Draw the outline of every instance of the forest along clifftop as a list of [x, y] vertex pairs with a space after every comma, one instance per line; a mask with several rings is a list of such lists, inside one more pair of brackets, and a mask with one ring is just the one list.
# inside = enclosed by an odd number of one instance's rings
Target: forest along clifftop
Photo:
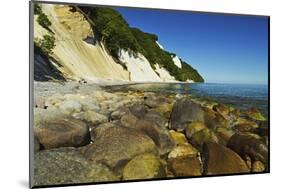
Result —
[[35, 4], [34, 15], [34, 79], [37, 81], [62, 80], [88, 80], [96, 82], [106, 80], [123, 81], [146, 82], [204, 82], [202, 76], [191, 66], [181, 59], [174, 53], [168, 52], [159, 44], [157, 35], [144, 32], [137, 28], [132, 28], [116, 10], [110, 8], [65, 6], [48, 4]]

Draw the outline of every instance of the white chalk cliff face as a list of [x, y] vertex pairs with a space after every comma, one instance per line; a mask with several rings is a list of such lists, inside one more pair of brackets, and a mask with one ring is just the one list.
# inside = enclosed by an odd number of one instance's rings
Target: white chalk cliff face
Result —
[[[52, 24], [50, 28], [53, 32], [56, 39], [55, 43], [56, 45], [52, 55], [57, 61], [62, 66], [57, 68], [63, 73], [65, 77], [72, 79], [80, 79], [82, 78], [90, 80], [108, 79], [123, 80], [129, 80], [129, 72], [123, 69], [121, 65], [116, 63], [110, 55], [106, 51], [103, 44], [91, 44], [85, 41], [85, 39], [93, 37], [94, 35], [90, 25], [81, 13], [77, 12], [71, 12], [69, 6], [59, 6], [47, 4], [42, 4], [42, 10], [48, 17]], [[37, 22], [35, 17], [34, 23], [35, 25], [34, 37], [41, 38], [48, 31], [40, 26]]]
[[[55, 47], [52, 51], [50, 63], [66, 79], [77, 80], [84, 79], [92, 81], [102, 81], [106, 80], [144, 82], [176, 82], [175, 78], [164, 68], [155, 63], [155, 71], [151, 66], [150, 62], [141, 54], [139, 53], [135, 56], [131, 55], [128, 51], [120, 50], [120, 54], [119, 61], [123, 62], [127, 69], [120, 64], [109, 54], [104, 45], [96, 40], [93, 30], [89, 22], [82, 13], [78, 11], [74, 12], [70, 11], [71, 7], [47, 4], [42, 4], [42, 10], [51, 22], [50, 31], [49, 31], [38, 24], [37, 19], [37, 15], [34, 16], [34, 39], [42, 39], [45, 34], [52, 35], [55, 37]], [[181, 68], [181, 62], [176, 55], [173, 59], [175, 65]], [[164, 49], [158, 42], [156, 42], [161, 49]], [[41, 64], [40, 62], [35, 62], [35, 66]], [[39, 60], [40, 57], [35, 60]]]

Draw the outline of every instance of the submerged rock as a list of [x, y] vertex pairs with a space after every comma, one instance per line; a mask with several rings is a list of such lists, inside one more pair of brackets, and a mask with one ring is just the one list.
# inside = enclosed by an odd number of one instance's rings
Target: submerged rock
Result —
[[35, 154], [34, 161], [34, 180], [33, 184], [36, 186], [46, 185], [65, 184], [72, 184], [92, 182], [115, 181], [119, 179], [105, 166], [98, 163], [94, 163], [87, 160], [74, 148], [57, 148], [59, 149], [44, 150], [39, 152]]
[[77, 147], [85, 145], [90, 143], [90, 136], [89, 127], [83, 122], [79, 120], [68, 117], [60, 117], [62, 118], [58, 118], [51, 120], [47, 120], [39, 122], [37, 122], [34, 126], [34, 134], [38, 139], [45, 149], [63, 147]]
[[164, 170], [162, 166], [158, 157], [157, 157], [153, 154], [149, 153], [145, 153], [137, 156], [127, 163], [123, 170], [123, 180], [128, 180], [143, 179], [160, 178], [165, 176]]
[[207, 175], [228, 174], [249, 172], [249, 169], [246, 164], [244, 160], [237, 154], [233, 151], [221, 145], [217, 144], [213, 142], [206, 142], [203, 147], [204, 168], [204, 174]]
[[250, 156], [252, 160], [258, 160], [264, 163], [265, 164], [267, 164], [268, 160], [268, 149], [266, 145], [264, 144], [259, 136], [249, 133], [235, 133], [230, 139], [227, 145], [230, 148], [240, 155], [242, 157], [244, 157], [246, 155]]
[[84, 112], [78, 113], [73, 114], [73, 116], [74, 118], [83, 120], [88, 122], [91, 123], [91, 126], [97, 125], [103, 123], [107, 122], [108, 120], [108, 118], [106, 116], [93, 111], [88, 111]]
[[195, 121], [199, 121], [204, 122], [204, 112], [199, 104], [197, 104], [186, 98], [182, 98], [182, 99], [177, 100], [173, 107], [170, 119], [169, 127], [176, 130], [183, 131], [188, 123]]
[[263, 163], [259, 161], [254, 161], [252, 165], [252, 172], [261, 172], [265, 171], [265, 167]]
[[85, 156], [89, 160], [102, 163], [112, 168], [118, 169], [123, 167], [127, 162], [136, 156], [147, 152], [157, 154], [157, 149], [155, 144], [152, 139], [138, 130], [125, 127], [121, 126], [108, 126], [107, 128], [99, 130], [98, 134], [93, 143], [89, 145], [88, 149], [85, 152]]
[[147, 112], [147, 107], [146, 109], [145, 105], [141, 104], [134, 104], [133, 106], [129, 107], [130, 112], [139, 119], [145, 118], [144, 117]]

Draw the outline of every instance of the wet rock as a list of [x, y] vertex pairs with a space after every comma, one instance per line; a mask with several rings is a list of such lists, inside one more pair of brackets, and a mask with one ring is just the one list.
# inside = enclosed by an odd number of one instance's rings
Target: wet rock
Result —
[[260, 161], [254, 161], [252, 165], [252, 172], [264, 172], [265, 171], [265, 167], [263, 163]]
[[185, 133], [187, 138], [191, 138], [193, 134], [207, 127], [205, 125], [203, 122], [194, 121], [196, 122], [193, 122], [187, 125], [186, 130], [185, 128]]
[[258, 109], [254, 108], [252, 108], [250, 109], [245, 112], [246, 116], [254, 120], [260, 121], [264, 121], [266, 120], [265, 118]]
[[170, 123], [169, 127], [172, 129], [182, 131], [185, 129], [187, 123], [189, 123], [195, 121], [199, 121], [203, 122], [204, 120], [204, 112], [201, 107], [201, 106], [197, 104], [186, 98], [181, 99], [177, 100], [173, 107], [170, 119]]
[[151, 121], [144, 120], [140, 120], [136, 123], [135, 127], [132, 127], [144, 133], [150, 137], [154, 142], [157, 146], [160, 154], [165, 154], [169, 152], [175, 145], [175, 144], [168, 130], [167, 129], [160, 126], [156, 123]]
[[225, 128], [229, 127], [229, 120], [225, 118], [225, 117], [218, 113], [215, 113], [205, 112], [204, 119], [205, 124], [208, 128], [212, 129], [216, 129], [218, 127], [227, 127]]
[[164, 170], [162, 166], [158, 157], [157, 157], [153, 154], [149, 153], [145, 153], [137, 156], [131, 160], [127, 163], [123, 170], [123, 180], [128, 180], [143, 179], [160, 178], [165, 176]]
[[90, 162], [83, 157], [75, 148], [57, 148], [59, 149], [44, 150], [39, 152], [35, 154], [34, 163], [34, 185], [37, 186], [43, 185], [66, 184], [72, 184], [92, 182], [114, 181], [119, 180], [107, 167], [98, 163]]
[[218, 141], [219, 141], [217, 137], [213, 131], [207, 128], [205, 128], [193, 134], [191, 138], [191, 143], [196, 147], [200, 149], [201, 149], [202, 145], [206, 142], [211, 142], [218, 143]]
[[269, 136], [269, 132], [268, 121], [263, 121], [259, 123], [259, 127], [256, 128], [256, 130], [255, 128], [253, 132], [259, 135], [260, 136], [266, 137]]
[[249, 169], [243, 159], [237, 154], [233, 151], [221, 145], [217, 144], [213, 142], [206, 142], [203, 147], [204, 168], [204, 174], [207, 175], [228, 174], [249, 172]]
[[157, 149], [155, 144], [151, 138], [135, 129], [133, 129], [121, 126], [108, 126], [108, 128], [103, 129], [99, 131], [97, 136], [92, 144], [90, 144], [88, 148], [85, 152], [85, 157], [90, 160], [102, 163], [112, 168], [118, 169], [123, 167], [128, 161], [136, 156], [147, 152], [150, 153], [157, 153]]
[[144, 117], [146, 113], [147, 113], [147, 111], [146, 107], [142, 104], [134, 104], [133, 106], [129, 107], [130, 112], [139, 119], [145, 118]]
[[268, 160], [268, 150], [267, 146], [263, 143], [259, 136], [253, 134], [247, 133], [235, 133], [230, 139], [227, 145], [230, 148], [237, 153], [242, 157], [244, 157], [246, 155], [250, 156], [252, 160], [258, 160], [264, 163], [265, 164], [267, 164]]
[[169, 130], [170, 134], [176, 145], [187, 143], [187, 139], [186, 139], [185, 135], [179, 132], [173, 131], [175, 130], [170, 130], [170, 132]]
[[97, 125], [103, 123], [107, 122], [108, 120], [108, 118], [106, 116], [93, 111], [87, 111], [85, 112], [77, 113], [73, 114], [73, 116], [74, 118], [83, 120], [91, 123], [91, 126]]
[[40, 143], [43, 147], [47, 149], [51, 148], [66, 147], [77, 147], [85, 145], [89, 143], [90, 143], [90, 135], [89, 128], [84, 122], [68, 117], [63, 117], [59, 118], [48, 120], [37, 122], [34, 126], [34, 134], [38, 139]]

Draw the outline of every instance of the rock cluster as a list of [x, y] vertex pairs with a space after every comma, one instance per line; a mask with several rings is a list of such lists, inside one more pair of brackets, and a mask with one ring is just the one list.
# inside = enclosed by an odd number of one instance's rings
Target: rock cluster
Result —
[[[39, 89], [35, 90], [40, 96], [40, 100], [34, 104], [34, 185], [43, 185], [128, 180], [209, 175], [216, 175], [251, 172], [263, 172], [268, 170], [268, 131], [267, 122], [257, 109], [253, 109], [243, 112], [221, 104], [207, 104], [201, 103], [186, 95], [176, 95], [153, 93], [148, 93], [140, 91], [112, 92], [96, 87], [91, 92], [86, 83], [79, 87], [73, 86], [73, 90], [68, 88], [67, 93], [57, 93], [43, 92]], [[64, 88], [70, 86], [60, 86]]]

